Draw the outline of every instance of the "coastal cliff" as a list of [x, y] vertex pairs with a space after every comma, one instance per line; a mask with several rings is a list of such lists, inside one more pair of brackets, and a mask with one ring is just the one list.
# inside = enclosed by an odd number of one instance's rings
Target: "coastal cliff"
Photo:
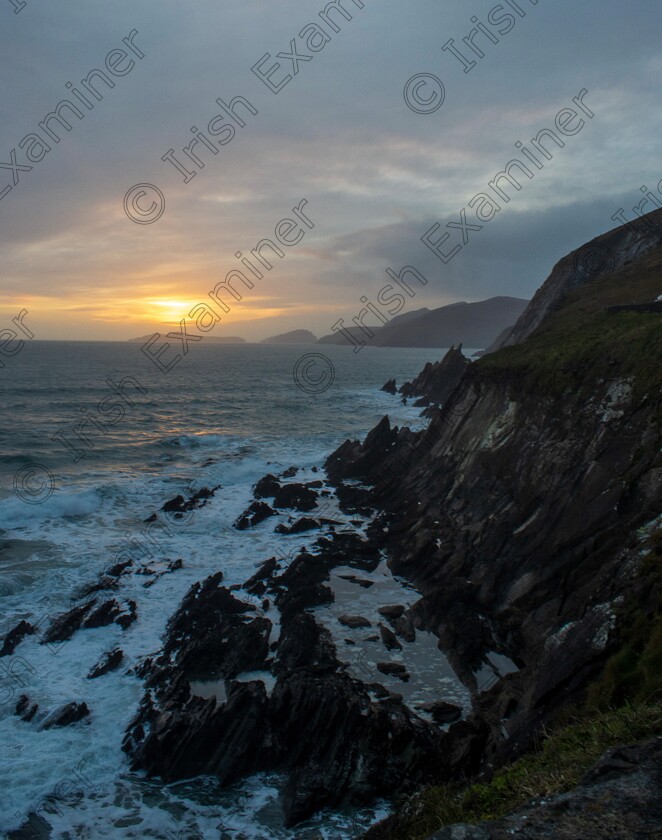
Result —
[[[560, 262], [506, 339], [504, 348], [469, 366], [457, 387], [423, 432], [393, 429], [385, 418], [364, 443], [347, 442], [327, 461], [327, 470], [341, 490], [346, 479], [360, 479], [371, 487], [365, 499], [390, 513], [387, 543], [392, 571], [413, 581], [423, 596], [413, 609], [415, 625], [433, 630], [442, 649], [473, 694], [473, 713], [450, 730], [465, 761], [456, 762], [454, 772], [490, 772], [531, 749], [564, 707], [581, 702], [621, 643], [620, 622], [626, 604], [637, 603], [646, 617], [658, 615], [659, 591], [641, 571], [641, 559], [662, 512], [662, 461], [660, 454], [662, 328], [659, 312], [621, 310], [618, 305], [656, 300], [662, 273], [662, 249], [655, 229], [637, 236], [628, 225], [590, 243], [609, 258], [600, 272], [572, 274], [582, 259], [582, 248]], [[647, 221], [659, 226], [662, 214], [654, 213]], [[406, 836], [384, 832], [374, 837]]]

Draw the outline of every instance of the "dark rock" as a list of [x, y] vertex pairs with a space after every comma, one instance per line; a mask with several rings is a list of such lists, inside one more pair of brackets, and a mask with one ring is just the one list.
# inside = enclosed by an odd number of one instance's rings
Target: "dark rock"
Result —
[[118, 648], [114, 650], [103, 654], [99, 661], [90, 671], [88, 675], [88, 679], [93, 679], [104, 675], [109, 672], [117, 669], [123, 660], [124, 655], [122, 650]]
[[371, 622], [366, 618], [359, 616], [341, 615], [338, 620], [344, 626], [356, 629], [361, 628], [372, 627]]
[[281, 486], [277, 477], [272, 474], [268, 474], [258, 481], [254, 489], [254, 497], [258, 499], [263, 498], [272, 498], [277, 494]]
[[395, 633], [407, 643], [413, 643], [416, 638], [416, 632], [411, 617], [406, 614], [394, 620], [393, 625]]
[[272, 557], [260, 565], [257, 571], [246, 581], [245, 586], [246, 590], [252, 593], [252, 590], [255, 585], [271, 578], [273, 574], [278, 568], [278, 563], [277, 559]]
[[182, 604], [168, 624], [167, 639], [164, 649], [166, 655], [173, 657], [179, 672], [188, 678], [206, 675], [213, 677], [232, 678], [243, 671], [258, 670], [264, 668], [268, 653], [268, 645], [271, 623], [268, 619], [250, 616], [246, 618], [246, 613], [254, 613], [255, 608], [239, 600], [225, 587], [220, 586], [222, 576], [220, 572], [204, 580], [203, 585], [195, 584], [187, 594]]
[[443, 724], [452, 723], [461, 718], [463, 710], [459, 707], [444, 701], [434, 701], [419, 704], [415, 707], [422, 711], [429, 712], [437, 723]]
[[95, 600], [74, 608], [56, 617], [49, 628], [44, 634], [42, 638], [42, 643], [47, 644], [55, 642], [61, 642], [69, 640], [82, 625], [85, 618], [90, 612], [94, 606]]
[[0, 657], [9, 655], [13, 655], [16, 647], [21, 643], [25, 636], [34, 634], [35, 630], [29, 622], [21, 620], [7, 635], [4, 639], [2, 647], [0, 650]]
[[[180, 494], [167, 502], [162, 506], [161, 510], [166, 513], [173, 514], [176, 519], [182, 518], [183, 514], [202, 507], [206, 505], [208, 500], [214, 496], [220, 485], [212, 488], [203, 487], [187, 500]], [[154, 516], [144, 521], [156, 521], [156, 517]]]
[[126, 569], [132, 565], [132, 561], [130, 560], [128, 561], [122, 562], [115, 564], [109, 568], [106, 572], [107, 576], [118, 578], [126, 571]]
[[116, 618], [115, 622], [125, 630], [137, 619], [137, 603], [133, 600], [129, 600], [127, 604], [129, 610]]
[[332, 590], [327, 584], [329, 576], [329, 564], [324, 557], [303, 552], [297, 556], [283, 573], [272, 582], [272, 589], [276, 592], [275, 603], [280, 609], [283, 616], [316, 606], [332, 602], [334, 598]]
[[[131, 767], [168, 782], [213, 773], [224, 786], [257, 772], [276, 771], [286, 774], [283, 804], [287, 826], [305, 819], [322, 808], [364, 803], [374, 797], [408, 789], [439, 774], [439, 764], [448, 736], [411, 714], [395, 696], [373, 703], [362, 684], [349, 676], [337, 657], [330, 632], [316, 623], [314, 616], [292, 606], [305, 590], [320, 584], [328, 573], [328, 558], [303, 554], [272, 584], [282, 602], [281, 630], [272, 669], [278, 680], [269, 698], [261, 681], [233, 683], [232, 672], [267, 668], [268, 646], [263, 662], [251, 661], [260, 645], [251, 628], [271, 625], [264, 619], [246, 619], [247, 607], [221, 586], [215, 576], [191, 589], [168, 627], [163, 654], [144, 668], [149, 687], [136, 718], [128, 728], [123, 747], [131, 757]], [[188, 678], [202, 679], [225, 678], [227, 701], [221, 704], [190, 695]]]
[[321, 521], [307, 517], [303, 517], [298, 520], [289, 528], [282, 524], [278, 525], [275, 530], [277, 533], [284, 534], [294, 534], [301, 533], [316, 529], [320, 527]]
[[414, 404], [418, 406], [424, 406], [430, 403], [443, 404], [455, 389], [469, 367], [471, 362], [461, 353], [462, 344], [456, 350], [453, 346], [440, 361], [436, 363], [427, 363], [422, 371], [415, 380], [403, 384], [400, 389], [400, 393], [406, 398], [419, 397], [423, 398]]
[[402, 616], [403, 612], [404, 614], [405, 607], [401, 605], [395, 605], [391, 606], [385, 606], [378, 609], [379, 614], [389, 619], [396, 619]]
[[398, 438], [398, 427], [392, 429], [386, 415], [380, 422], [369, 434], [363, 444], [356, 441], [347, 441], [327, 459], [324, 466], [330, 479], [335, 483], [343, 478], [354, 478], [365, 477], [382, 465], [386, 454], [393, 448]]
[[158, 580], [166, 574], [168, 574], [180, 569], [183, 567], [183, 560], [180, 558], [169, 562], [166, 570], [156, 572], [150, 569], [147, 569], [143, 571], [138, 571], [137, 574], [153, 574], [153, 578], [147, 581], [142, 585], [146, 588], [149, 588], [155, 584]]
[[274, 496], [274, 507], [277, 508], [295, 509], [299, 511], [306, 512], [313, 510], [316, 506], [317, 494], [310, 486], [298, 483], [283, 485]]
[[185, 506], [186, 502], [185, 498], [180, 493], [176, 497], [167, 502], [162, 506], [161, 510], [165, 512], [174, 512], [181, 513], [186, 510]]
[[31, 704], [28, 695], [21, 695], [15, 707], [15, 714], [20, 717], [24, 722], [30, 722], [34, 717], [38, 709], [38, 703]]
[[116, 599], [110, 599], [102, 603], [89, 611], [82, 623], [82, 627], [87, 628], [95, 628], [107, 626], [115, 621], [122, 614], [123, 609]]
[[395, 676], [405, 682], [409, 682], [410, 676], [403, 664], [392, 662], [381, 662], [377, 664], [377, 669], [383, 674]]
[[402, 650], [402, 646], [392, 631], [380, 623], [379, 628], [382, 642], [388, 650]]
[[20, 828], [7, 833], [5, 840], [50, 840], [53, 836], [53, 826], [39, 813], [35, 811], [30, 811], [24, 820]]
[[282, 473], [281, 477], [288, 479], [294, 477], [299, 471], [297, 467], [292, 466], [286, 470]]
[[359, 586], [366, 589], [371, 587], [374, 585], [374, 581], [359, 578], [354, 575], [340, 575], [339, 577], [344, 580], [346, 580]]
[[40, 731], [58, 727], [63, 727], [68, 726], [90, 715], [89, 709], [85, 703], [71, 702], [58, 708], [48, 715], [42, 722], [39, 727]]
[[[119, 587], [119, 575], [112, 575], [108, 572], [100, 576], [96, 582], [84, 586], [76, 593], [79, 600], [88, 599], [101, 592], [111, 590], [117, 590]], [[125, 566], [132, 565], [129, 561]]]
[[380, 390], [387, 393], [394, 395], [397, 393], [396, 379], [389, 379], [382, 387]]
[[252, 503], [236, 522], [234, 523], [234, 527], [239, 530], [245, 530], [258, 524], [267, 518], [277, 514], [266, 502], [257, 501]]
[[371, 683], [365, 686], [370, 691], [380, 700], [386, 700], [391, 699], [401, 701], [402, 699], [402, 695], [398, 693], [390, 691], [380, 684], [378, 683]]

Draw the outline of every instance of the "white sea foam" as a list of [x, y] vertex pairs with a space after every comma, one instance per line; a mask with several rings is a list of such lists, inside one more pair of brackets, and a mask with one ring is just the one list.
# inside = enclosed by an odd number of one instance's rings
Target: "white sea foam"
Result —
[[[182, 558], [183, 568], [164, 574], [150, 587], [151, 574], [124, 575], [118, 590], [100, 595], [137, 602], [138, 619], [125, 631], [116, 625], [77, 632], [69, 642], [44, 646], [38, 636], [27, 636], [12, 655], [0, 659], [0, 740], [5, 761], [0, 764], [0, 832], [17, 828], [32, 809], [39, 809], [54, 827], [54, 837], [126, 838], [217, 837], [220, 819], [240, 838], [347, 838], [356, 832], [355, 818], [363, 828], [388, 812], [383, 803], [356, 815], [324, 813], [297, 829], [284, 829], [278, 800], [279, 778], [260, 775], [229, 791], [219, 791], [213, 779], [166, 786], [131, 773], [120, 743], [144, 693], [143, 682], [132, 673], [137, 663], [160, 648], [168, 620], [192, 584], [222, 569], [227, 585], [244, 582], [267, 557], [291, 558], [304, 545], [311, 549], [320, 532], [283, 536], [273, 533], [276, 524], [290, 520], [287, 511], [241, 533], [231, 525], [251, 501], [251, 486], [268, 471], [278, 474], [293, 464], [303, 468], [294, 481], [320, 479], [324, 473], [312, 471], [342, 440], [337, 430], [351, 413], [353, 428], [365, 432], [382, 414], [389, 413], [394, 424], [418, 420], [418, 411], [365, 384], [357, 371], [352, 384], [330, 396], [315, 420], [322, 430], [302, 425], [301, 394], [293, 394], [291, 410], [280, 393], [270, 395], [275, 407], [281, 399], [292, 416], [286, 433], [269, 427], [277, 409], [266, 403], [256, 415], [249, 430], [242, 431], [243, 408], [223, 407], [224, 417], [186, 415], [185, 379], [160, 399], [152, 395], [144, 410], [127, 419], [134, 426], [114, 433], [76, 466], [68, 462], [55, 476], [55, 493], [41, 505], [27, 505], [8, 490], [0, 500], [0, 526], [3, 530], [0, 558], [1, 636], [24, 618], [44, 630], [54, 616], [68, 608], [81, 587], [95, 582], [101, 571], [131, 553], [147, 570], [166, 571], [167, 561]], [[179, 521], [159, 513], [159, 522], [146, 533], [146, 519], [177, 493], [188, 497], [201, 488], [222, 485], [208, 504]], [[42, 715], [70, 701], [87, 702], [91, 715], [68, 728], [37, 731]], [[125, 652], [120, 669], [90, 681], [86, 676], [102, 655], [118, 646]], [[171, 406], [172, 395], [181, 392], [183, 408], [156, 433], [153, 406]], [[12, 713], [21, 693], [40, 705], [38, 716], [28, 724]], [[263, 396], [260, 381], [248, 383], [236, 406], [256, 404]], [[372, 356], [391, 375], [391, 364], [401, 364], [402, 350]], [[415, 375], [428, 351], [411, 353], [407, 375]], [[267, 614], [274, 624], [272, 641], [279, 633], [277, 610], [272, 607]], [[344, 520], [333, 500], [323, 515]], [[216, 371], [205, 370], [208, 393], [213, 393]], [[81, 398], [74, 386], [70, 401], [77, 416]], [[268, 674], [243, 674], [240, 679], [259, 678], [270, 688]], [[358, 363], [349, 352], [343, 355], [348, 372]], [[67, 400], [63, 397], [56, 411], [66, 413]], [[48, 424], [53, 406], [44, 404]], [[388, 376], [379, 372], [380, 385]]]

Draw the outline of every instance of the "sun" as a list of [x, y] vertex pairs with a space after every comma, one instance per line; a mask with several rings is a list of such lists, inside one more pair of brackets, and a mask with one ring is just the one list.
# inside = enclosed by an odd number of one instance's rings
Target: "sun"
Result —
[[169, 299], [165, 300], [157, 300], [145, 301], [150, 310], [149, 315], [156, 320], [161, 321], [165, 320], [167, 321], [178, 322], [187, 315], [191, 308], [191, 303], [177, 299]]

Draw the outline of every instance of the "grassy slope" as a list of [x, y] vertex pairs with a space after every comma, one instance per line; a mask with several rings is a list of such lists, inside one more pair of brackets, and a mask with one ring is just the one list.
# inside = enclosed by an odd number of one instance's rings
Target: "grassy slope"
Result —
[[604, 311], [606, 306], [654, 300], [662, 291], [662, 250], [625, 266], [607, 280], [585, 285], [567, 296], [562, 307], [547, 318], [542, 326], [525, 342], [488, 355], [477, 362], [477, 368], [488, 374], [513, 373], [522, 378], [529, 387], [551, 396], [560, 396], [568, 389], [585, 388], [586, 384], [601, 378], [634, 377], [636, 395], [659, 394], [662, 383], [662, 319], [659, 314], [629, 312], [609, 314]]

